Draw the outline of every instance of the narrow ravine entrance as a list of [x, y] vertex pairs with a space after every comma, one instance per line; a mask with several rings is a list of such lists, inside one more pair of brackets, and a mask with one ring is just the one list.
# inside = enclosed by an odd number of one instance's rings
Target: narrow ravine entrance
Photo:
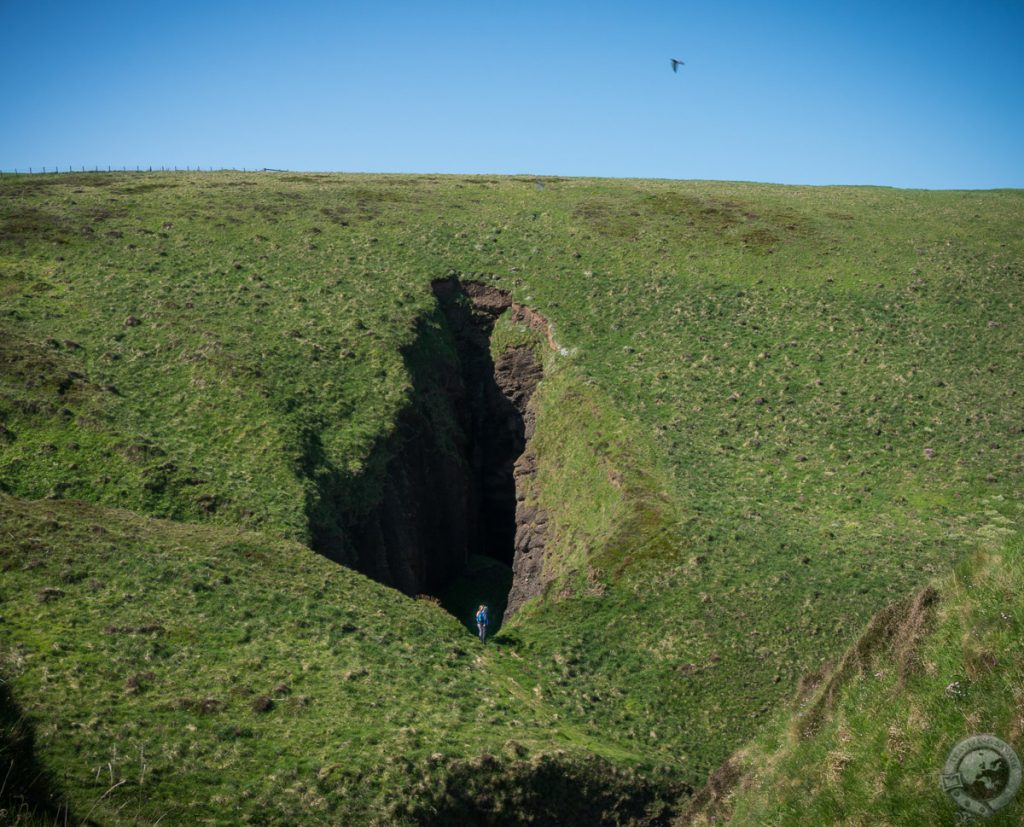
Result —
[[489, 604], [493, 630], [540, 587], [546, 517], [536, 506], [535, 458], [529, 447], [536, 423], [530, 401], [543, 372], [535, 349], [526, 345], [512, 346], [492, 357], [491, 339], [497, 319], [506, 311], [553, 343], [546, 321], [537, 313], [512, 301], [508, 292], [479, 282], [463, 282], [453, 277], [434, 281], [435, 310], [419, 321], [415, 340], [403, 353], [412, 384], [410, 403], [398, 417], [394, 431], [374, 449], [360, 478], [350, 478], [326, 462], [316, 433], [310, 433], [301, 468], [318, 483], [308, 508], [313, 547], [322, 554], [412, 596], [429, 594], [471, 629], [478, 604]]
[[514, 306], [506, 292], [478, 283], [464, 284], [453, 278], [435, 281], [433, 289], [456, 348], [465, 397], [462, 415], [466, 437], [466, 461], [474, 493], [467, 516], [469, 544], [465, 568], [437, 594], [445, 608], [469, 625], [479, 603], [488, 604], [492, 619], [492, 631], [496, 631], [507, 611], [513, 586], [518, 539], [522, 534], [517, 518], [520, 504], [525, 498], [519, 464], [533, 431], [534, 418], [528, 404], [543, 372], [532, 349], [525, 346], [509, 348], [494, 358], [491, 353], [491, 336], [497, 318]]

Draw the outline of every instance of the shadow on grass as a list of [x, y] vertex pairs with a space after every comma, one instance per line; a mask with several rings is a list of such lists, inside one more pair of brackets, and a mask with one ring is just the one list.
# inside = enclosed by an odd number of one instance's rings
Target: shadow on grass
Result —
[[91, 820], [85, 822], [68, 812], [68, 804], [57, 791], [51, 779], [37, 760], [34, 749], [34, 732], [31, 724], [15, 701], [6, 683], [0, 682], [0, 779], [0, 823], [16, 825], [69, 824], [92, 824]]
[[[690, 788], [665, 776], [616, 767], [596, 756], [575, 756], [560, 752], [515, 758], [484, 754], [468, 760], [457, 760], [432, 767], [433, 775], [423, 787], [423, 794], [407, 802], [404, 814], [414, 823], [424, 825], [472, 824], [493, 827], [514, 827], [525, 824], [546, 825], [634, 825], [638, 827], [669, 827], [676, 813], [692, 792]], [[523, 753], [522, 748], [510, 741], [506, 748]]]
[[504, 649], [515, 649], [523, 646], [523, 640], [513, 633], [503, 633], [493, 638], [489, 637], [487, 645], [492, 645]]

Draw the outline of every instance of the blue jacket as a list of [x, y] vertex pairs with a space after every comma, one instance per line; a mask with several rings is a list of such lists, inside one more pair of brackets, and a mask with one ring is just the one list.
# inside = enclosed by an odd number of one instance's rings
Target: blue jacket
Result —
[[476, 614], [476, 622], [479, 624], [488, 625], [488, 610], [486, 608], [479, 610]]

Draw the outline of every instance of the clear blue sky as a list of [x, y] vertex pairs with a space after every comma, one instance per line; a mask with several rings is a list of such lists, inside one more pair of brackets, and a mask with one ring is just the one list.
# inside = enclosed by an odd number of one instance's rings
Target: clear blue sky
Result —
[[[396, 172], [518, 173], [765, 181], [804, 184], [848, 183], [937, 188], [1023, 187], [1024, 176], [1024, 1], [843, 2], [532, 2], [261, 2], [54, 2], [50, 0], [0, 0], [0, 168], [162, 165]], [[672, 74], [670, 57], [687, 62]]]

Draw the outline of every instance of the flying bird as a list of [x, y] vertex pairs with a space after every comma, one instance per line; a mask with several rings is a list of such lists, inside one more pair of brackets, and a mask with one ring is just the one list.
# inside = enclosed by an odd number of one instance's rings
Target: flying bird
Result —
[[678, 71], [678, 66], [686, 64], [682, 61], [674, 58], [671, 61], [672, 69], [674, 73]]

